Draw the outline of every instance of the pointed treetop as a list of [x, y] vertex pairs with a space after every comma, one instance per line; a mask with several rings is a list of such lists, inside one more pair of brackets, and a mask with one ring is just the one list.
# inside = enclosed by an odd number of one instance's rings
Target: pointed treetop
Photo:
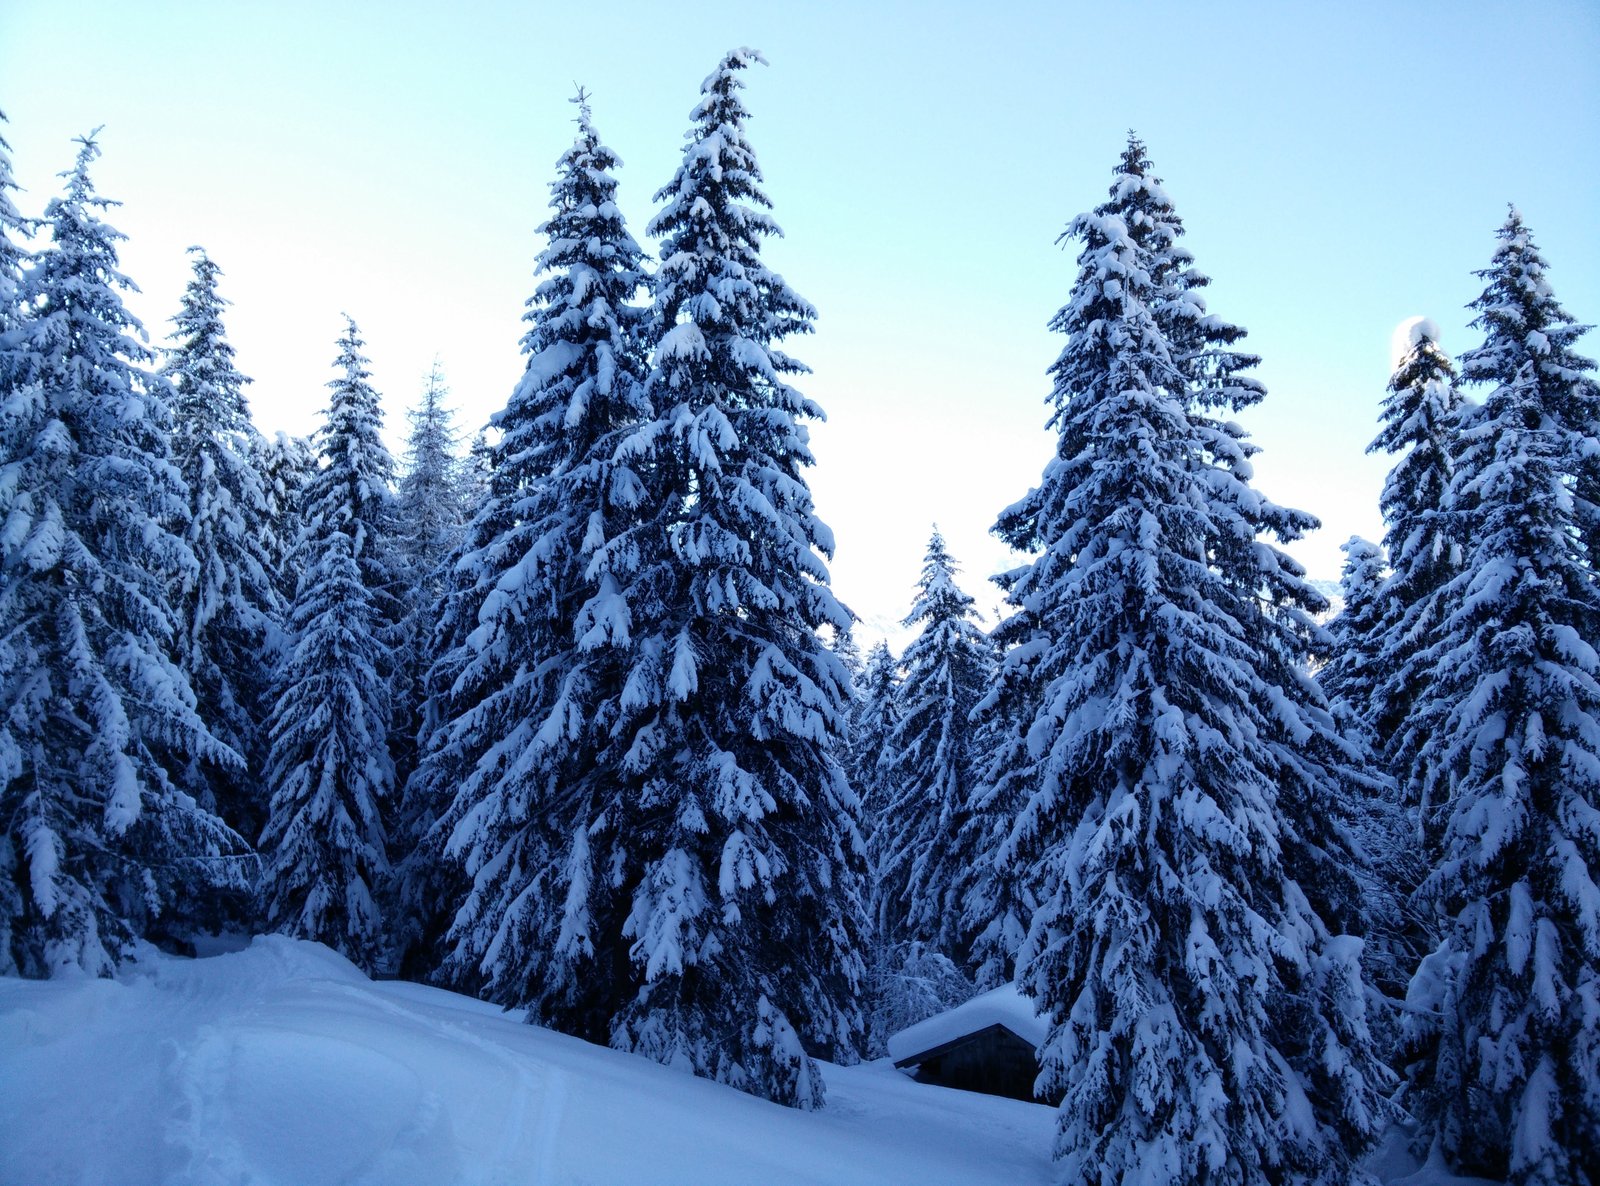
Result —
[[573, 146], [562, 159], [575, 155], [600, 153], [605, 157], [597, 166], [604, 171], [620, 166], [623, 162], [610, 148], [602, 145], [599, 134], [594, 125], [591, 101], [592, 95], [583, 86], [575, 84], [575, 93], [568, 101], [578, 107], [578, 114], [572, 121], [579, 127]]
[[[1571, 378], [1563, 372], [1576, 363], [1579, 370], [1591, 370], [1595, 364], [1588, 359], [1565, 356], [1566, 349], [1593, 326], [1577, 324], [1557, 299], [1547, 278], [1548, 266], [1517, 206], [1508, 203], [1506, 218], [1495, 234], [1500, 243], [1486, 268], [1473, 272], [1476, 277], [1489, 281], [1486, 291], [1468, 306], [1480, 314], [1471, 324], [1491, 338], [1502, 334], [1508, 344], [1535, 358], [1540, 371], [1559, 381]], [[1467, 360], [1493, 354], [1488, 343], [1463, 355], [1464, 366], [1471, 372], [1483, 371], [1481, 364]], [[1493, 377], [1486, 372], [1464, 374], [1469, 381], [1486, 381]], [[1500, 375], [1498, 381], [1510, 381], [1511, 375]]]
[[357, 383], [368, 378], [371, 373], [365, 368], [368, 361], [361, 351], [365, 343], [361, 337], [358, 325], [350, 314], [341, 312], [346, 324], [345, 331], [336, 342], [340, 352], [334, 366], [343, 368], [344, 374], [327, 382], [326, 386], [338, 391], [351, 383]]
[[91, 199], [97, 204], [105, 206], [120, 205], [118, 202], [96, 195], [88, 173], [89, 165], [101, 156], [97, 138], [105, 125], [100, 125], [85, 135], [74, 138], [73, 142], [81, 145], [73, 167], [58, 174], [69, 181], [67, 192], [70, 198], [79, 201]]
[[1116, 172], [1144, 177], [1150, 170], [1153, 165], [1148, 156], [1147, 147], [1134, 129], [1130, 128], [1127, 134], [1127, 141]]
[[211, 291], [210, 301], [223, 307], [233, 303], [215, 292], [215, 280], [223, 274], [221, 268], [211, 259], [203, 246], [197, 244], [186, 247], [186, 254], [196, 257], [191, 266], [197, 281], [206, 282]]

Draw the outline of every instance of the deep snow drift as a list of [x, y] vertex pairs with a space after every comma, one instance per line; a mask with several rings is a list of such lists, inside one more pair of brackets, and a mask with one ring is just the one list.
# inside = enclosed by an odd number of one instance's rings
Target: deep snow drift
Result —
[[536, 1028], [470, 998], [403, 982], [373, 982], [323, 946], [274, 936], [258, 938], [247, 951], [199, 960], [160, 959], [121, 981], [0, 982], [0, 1182], [22, 1184], [265, 1183], [445, 1186], [449, 1183], [1023, 1183], [1048, 1181], [1052, 1110], [1040, 1106], [917, 1085], [886, 1064], [826, 1069], [829, 1105], [823, 1113], [798, 1113], [649, 1062]]
[[[817, 1183], [1044, 1183], [1052, 1179], [1049, 1151], [1054, 1112], [1041, 1106], [916, 1084], [884, 1062], [849, 1068], [825, 1066], [829, 1105], [819, 1114], [794, 1112], [646, 1061], [537, 1028], [469, 998], [405, 982], [374, 982], [322, 946], [271, 935], [236, 953], [198, 960], [159, 958], [113, 981], [0, 982], [0, 1182], [19, 1186], [185, 1184], [436, 1186], [502, 1183]], [[1391, 1179], [1416, 1167], [1396, 1157], [1382, 1164]], [[1414, 1183], [1446, 1181], [1425, 1171]]]

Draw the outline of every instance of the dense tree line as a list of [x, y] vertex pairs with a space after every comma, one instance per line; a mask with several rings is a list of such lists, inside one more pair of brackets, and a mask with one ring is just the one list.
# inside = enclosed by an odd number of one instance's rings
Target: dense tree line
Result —
[[90, 135], [40, 219], [21, 216], [0, 140], [0, 964], [15, 975], [108, 974], [152, 945], [180, 951], [199, 934], [271, 928], [327, 943], [369, 970], [398, 971], [528, 1010], [528, 1019], [806, 1109], [825, 1103], [817, 1060], [880, 1054], [889, 1032], [1012, 979], [1050, 1022], [1038, 1091], [1061, 1099], [1055, 1153], [1074, 1182], [1345, 1182], [1396, 1118], [1455, 1169], [1526, 1183], [1592, 1182], [1600, 1128], [1600, 389], [1521, 215], [1510, 212], [1473, 307], [1483, 342], [1454, 365], [1423, 321], [1384, 396], [1375, 448], [1396, 457], [1382, 497], [1384, 544], [1349, 541], [1338, 616], [1281, 547], [1318, 525], [1254, 488], [1251, 443], [1232, 416], [1266, 397], [1241, 328], [1210, 312], [1181, 221], [1140, 140], [1130, 136], [1105, 201], [1067, 224], [1078, 272], [1050, 328], [1064, 336], [1048, 402], [1057, 444], [1036, 485], [993, 528], [1025, 560], [997, 579], [1008, 610], [986, 631], [940, 533], [932, 533], [899, 658], [880, 641], [862, 658], [825, 568], [834, 540], [811, 505], [804, 365], [785, 351], [816, 313], [761, 257], [777, 227], [747, 130], [742, 74], [760, 55], [734, 50], [703, 82], [678, 171], [656, 195], [654, 266], [617, 208], [618, 167], [580, 91], [573, 146], [557, 161], [517, 385], [464, 460], [440, 369], [428, 376], [397, 475], [354, 320], [339, 335], [325, 421], [310, 442], [257, 432], [227, 337], [220, 268], [200, 248], [165, 351], [152, 352], [128, 309]]

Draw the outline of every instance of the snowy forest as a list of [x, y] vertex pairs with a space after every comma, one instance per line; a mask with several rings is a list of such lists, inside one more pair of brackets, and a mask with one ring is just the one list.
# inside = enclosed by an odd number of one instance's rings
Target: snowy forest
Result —
[[1145, 144], [1131, 132], [1103, 199], [1065, 224], [1076, 276], [1049, 324], [1060, 336], [1046, 409], [1055, 452], [1019, 462], [1039, 479], [994, 516], [994, 533], [1022, 559], [997, 579], [1006, 614], [988, 629], [956, 557], [933, 528], [898, 656], [882, 641], [863, 649], [828, 580], [834, 537], [812, 505], [805, 363], [789, 353], [817, 312], [761, 255], [779, 230], [747, 130], [746, 71], [761, 55], [733, 50], [702, 83], [677, 172], [658, 191], [642, 245], [617, 208], [618, 162], [580, 89], [571, 148], [556, 162], [521, 342], [526, 369], [488, 426], [458, 426], [443, 371], [428, 376], [395, 459], [354, 318], [333, 343], [325, 419], [310, 440], [259, 430], [228, 338], [224, 262], [192, 247], [192, 280], [165, 333], [147, 332], [125, 305], [113, 208], [91, 179], [101, 146], [90, 132], [42, 212], [20, 211], [5, 142], [0, 153], [0, 973], [30, 979], [116, 976], [158, 951], [193, 955], [205, 937], [275, 932], [326, 944], [365, 971], [465, 992], [547, 1027], [807, 1112], [828, 1104], [820, 1066], [882, 1057], [890, 1033], [1012, 981], [1050, 1023], [1035, 1095], [1056, 1102], [1054, 1173], [1070, 1183], [1340, 1183], [1366, 1180], [1362, 1162], [1394, 1124], [1449, 1171], [1527, 1186], [1600, 1185], [1600, 383], [1518, 210], [1486, 237], [1474, 346], [1453, 360], [1421, 320], [1388, 387], [1370, 448], [1390, 457], [1382, 541], [1349, 540], [1337, 613], [1284, 547], [1318, 525], [1253, 485], [1254, 446], [1233, 415], [1268, 397], [1241, 328], [1207, 306], [1207, 280]]

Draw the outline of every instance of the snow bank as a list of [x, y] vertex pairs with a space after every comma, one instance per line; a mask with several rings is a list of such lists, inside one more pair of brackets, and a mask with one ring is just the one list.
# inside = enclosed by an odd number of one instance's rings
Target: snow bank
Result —
[[452, 1183], [897, 1183], [951, 1181], [977, 1184], [1047, 1182], [1053, 1112], [1040, 1106], [918, 1085], [883, 1062], [852, 1068], [825, 1067], [829, 1106], [818, 1114], [797, 1113], [649, 1062], [529, 1026], [482, 1002], [413, 984], [369, 981], [347, 960], [316, 944], [270, 936], [244, 950], [200, 960], [158, 959], [115, 981], [0, 982], [0, 1184], [140, 1186], [147, 1183], [315, 1186], [325, 1183], [442, 1186]]
[[[371, 982], [347, 960], [319, 945], [275, 936], [256, 939], [247, 949], [198, 960], [156, 958], [115, 981], [82, 979], [35, 982], [0, 978], [0, 1186], [322, 1186], [423, 1186], [590, 1183], [878, 1186], [891, 1183], [1027, 1184], [1053, 1181], [1049, 1154], [1055, 1112], [1043, 1106], [915, 1083], [884, 1060], [848, 1069], [824, 1064], [829, 1103], [819, 1114], [791, 1111], [632, 1056], [539, 1029], [473, 999], [404, 982]], [[1044, 1024], [1014, 989], [1000, 989], [895, 1036], [919, 1048], [997, 1020], [1031, 1041], [1043, 1040]], [[1391, 1186], [1480, 1186], [1411, 1159], [1398, 1132], [1367, 1167]]]
[[1000, 1024], [1037, 1049], [1043, 1045], [1048, 1031], [1048, 1021], [1036, 1012], [1032, 1001], [1021, 994], [1014, 984], [1006, 984], [977, 996], [959, 1006], [911, 1026], [889, 1037], [887, 1045], [891, 1059], [898, 1061], [932, 1049], [966, 1035]]

